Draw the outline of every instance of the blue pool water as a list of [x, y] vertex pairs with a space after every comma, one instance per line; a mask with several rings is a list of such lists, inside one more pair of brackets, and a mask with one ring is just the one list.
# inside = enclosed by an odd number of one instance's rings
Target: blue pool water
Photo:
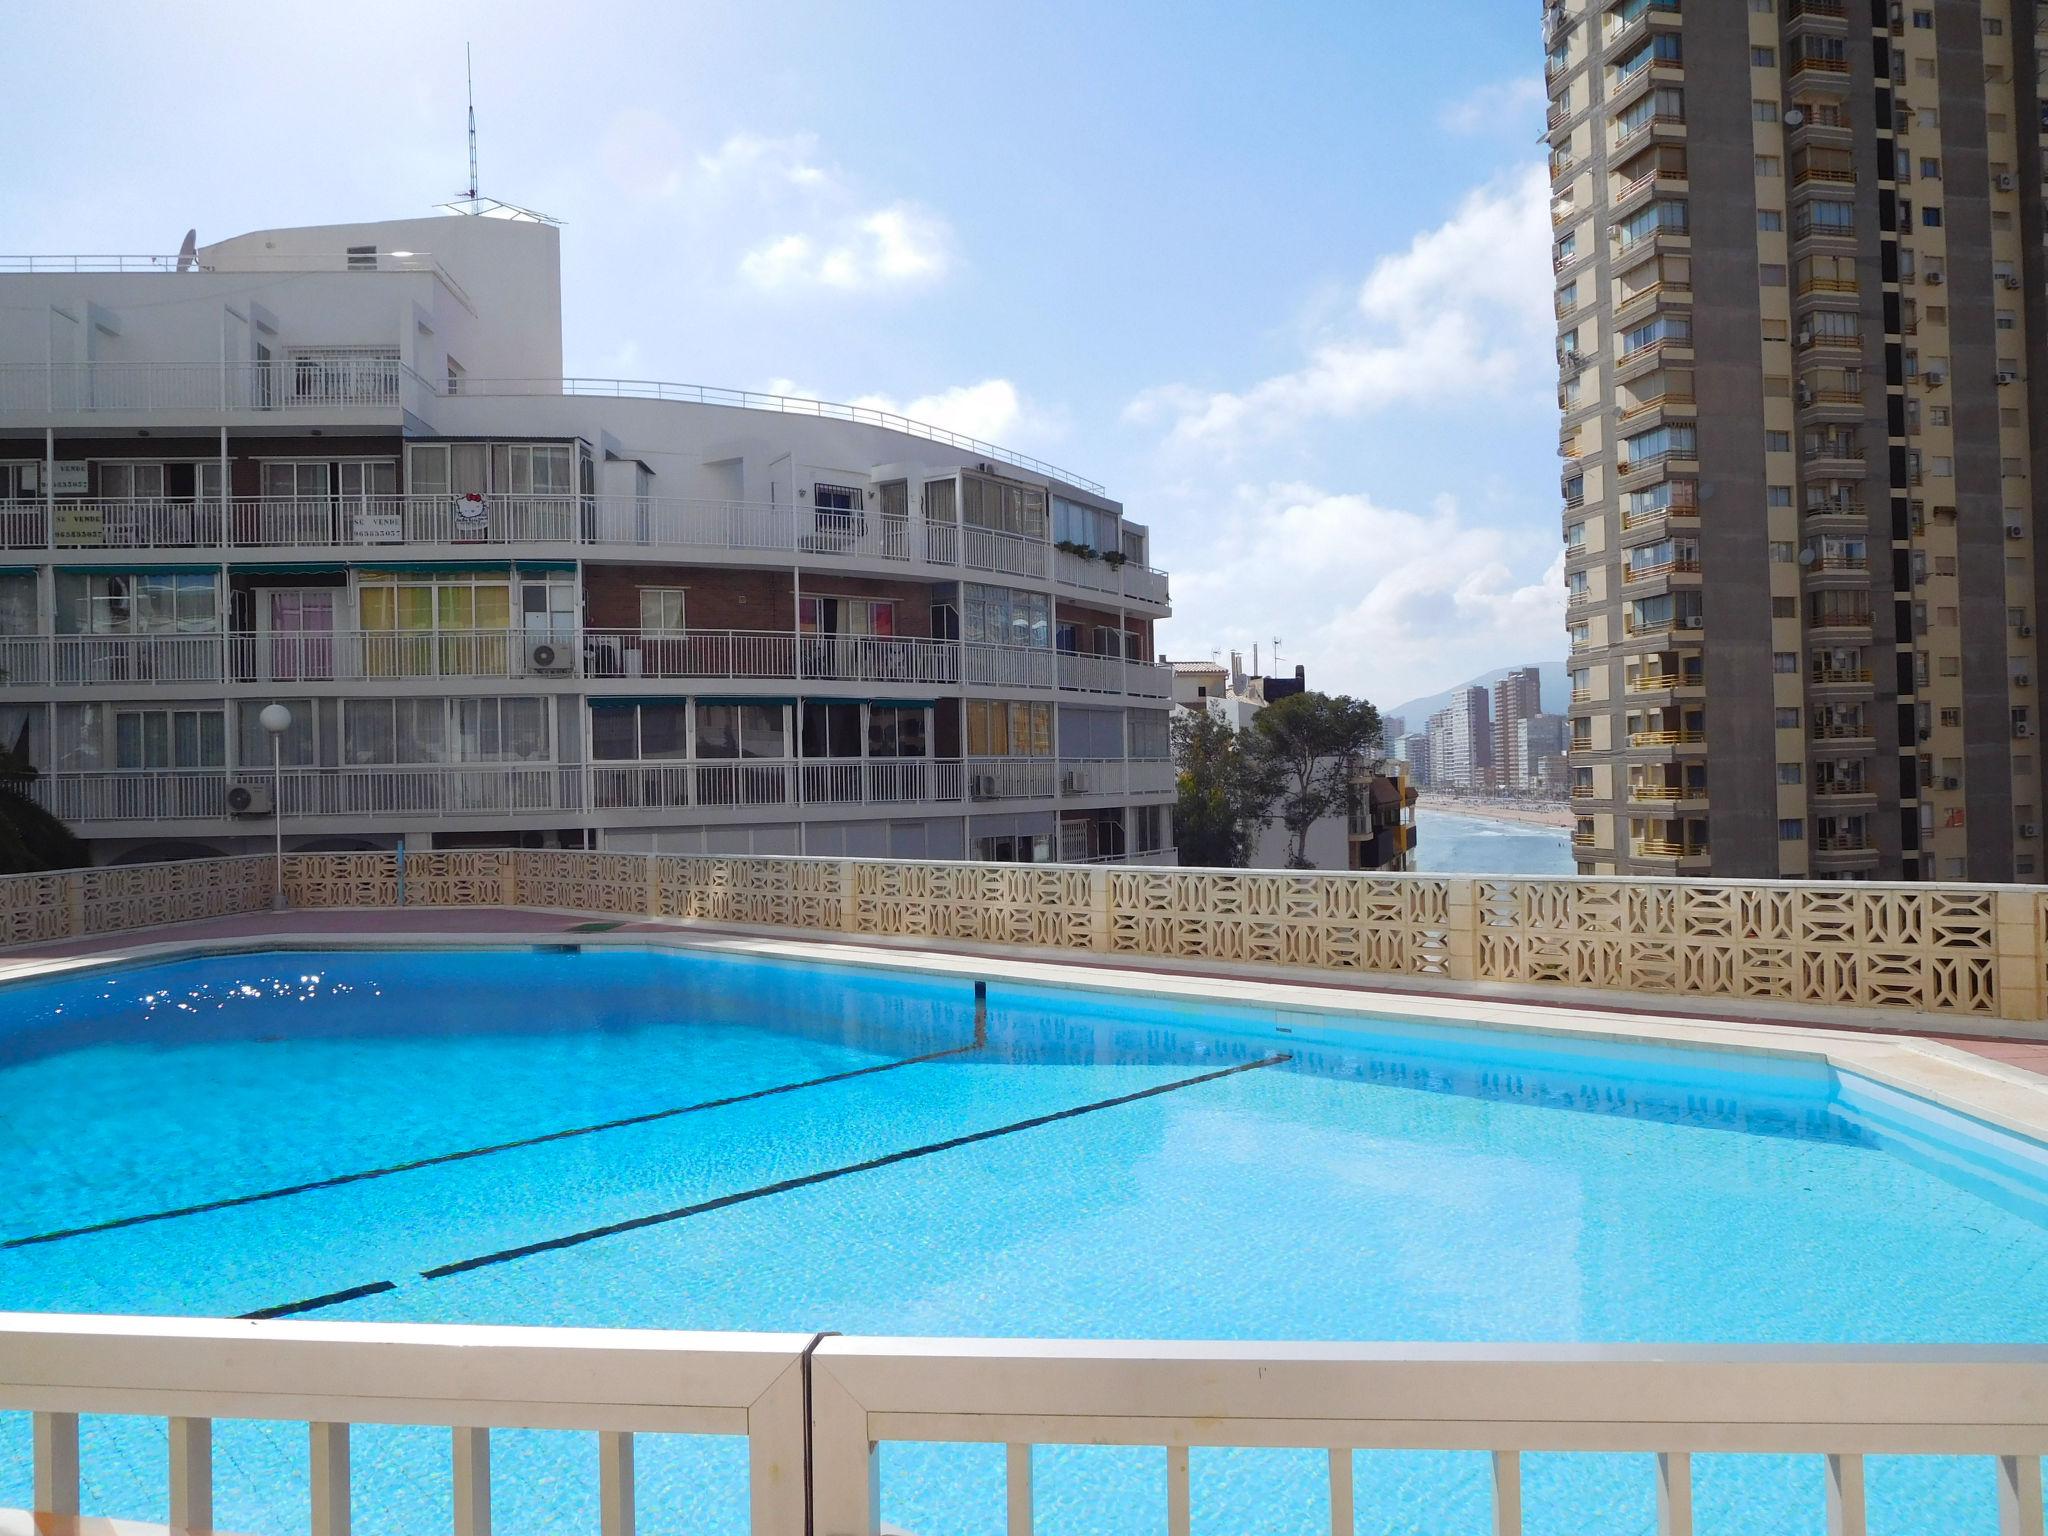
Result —
[[[235, 1315], [377, 1286], [314, 1317], [928, 1334], [1485, 1341], [2048, 1342], [2048, 1181], [2041, 1150], [1817, 1065], [1645, 1047], [1590, 1046], [1468, 1029], [992, 985], [986, 1039], [977, 1043], [970, 987], [956, 979], [689, 954], [596, 949], [228, 955], [0, 990], [0, 1309]], [[1049, 1449], [1037, 1463], [1042, 1531], [1149, 1532], [1162, 1524], [1163, 1452]], [[1326, 1532], [1319, 1453], [1196, 1452], [1198, 1530]], [[1001, 1449], [890, 1446], [883, 1455], [885, 1518], [921, 1536], [1002, 1530]], [[653, 1436], [639, 1449], [643, 1530], [744, 1531], [745, 1445], [739, 1441]], [[1359, 1529], [1481, 1532], [1489, 1509], [1481, 1457], [1361, 1455]], [[229, 1531], [297, 1533], [307, 1526], [303, 1429], [228, 1423], [217, 1428], [216, 1519]], [[502, 1432], [493, 1441], [498, 1525], [509, 1531], [594, 1527], [595, 1457], [586, 1437]], [[448, 1527], [446, 1432], [362, 1428], [355, 1441], [357, 1528], [367, 1533]], [[1648, 1457], [1527, 1458], [1528, 1529], [1548, 1533], [1654, 1528]], [[1706, 1457], [1695, 1468], [1703, 1532], [1820, 1532], [1817, 1459]], [[1873, 1532], [1995, 1531], [1989, 1463], [1900, 1457], [1872, 1463]], [[164, 1429], [152, 1420], [90, 1419], [84, 1460], [89, 1512], [163, 1519]], [[610, 1237], [501, 1258], [557, 1238], [1111, 1100], [1106, 1107]], [[28, 1500], [26, 1420], [0, 1414], [0, 1508]]]

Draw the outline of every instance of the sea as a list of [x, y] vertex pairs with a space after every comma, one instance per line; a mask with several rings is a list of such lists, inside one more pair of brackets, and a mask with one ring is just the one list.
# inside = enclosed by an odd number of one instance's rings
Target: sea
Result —
[[1410, 867], [1419, 872], [1470, 874], [1569, 875], [1577, 872], [1567, 828], [1542, 826], [1469, 814], [1418, 807], [1416, 812], [1417, 848]]

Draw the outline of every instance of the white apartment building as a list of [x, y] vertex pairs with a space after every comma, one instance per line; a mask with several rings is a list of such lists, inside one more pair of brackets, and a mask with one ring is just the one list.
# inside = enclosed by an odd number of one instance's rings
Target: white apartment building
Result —
[[[544, 221], [456, 216], [252, 232], [176, 257], [7, 257], [0, 269], [0, 729], [42, 772], [33, 790], [109, 863], [268, 848], [281, 819], [286, 849], [499, 846], [1170, 862], [1169, 669], [1148, 662], [1169, 595], [1145, 530], [1085, 478], [957, 434], [870, 410], [726, 390], [563, 377], [558, 230]], [[290, 710], [276, 768], [259, 713], [274, 702]]]

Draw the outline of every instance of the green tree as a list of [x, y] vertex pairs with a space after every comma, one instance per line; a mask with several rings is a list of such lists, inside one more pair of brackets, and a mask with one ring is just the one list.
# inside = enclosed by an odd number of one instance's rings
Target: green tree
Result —
[[0, 750], [0, 874], [20, 874], [88, 866], [91, 861], [84, 845], [65, 824], [29, 797], [28, 787], [39, 775], [29, 759], [26, 723], [12, 748]]
[[1289, 833], [1289, 868], [1309, 868], [1305, 844], [1313, 824], [1334, 812], [1349, 816], [1357, 807], [1360, 774], [1378, 758], [1383, 740], [1379, 711], [1367, 701], [1309, 691], [1285, 697], [1258, 711], [1251, 728], [1250, 753], [1262, 760], [1278, 782], [1278, 818]]
[[1171, 730], [1179, 797], [1174, 816], [1175, 837], [1181, 863], [1188, 866], [1243, 868], [1248, 862], [1256, 836], [1282, 786], [1272, 764], [1250, 749], [1250, 740], [1202, 707], [1191, 711], [1176, 711]]

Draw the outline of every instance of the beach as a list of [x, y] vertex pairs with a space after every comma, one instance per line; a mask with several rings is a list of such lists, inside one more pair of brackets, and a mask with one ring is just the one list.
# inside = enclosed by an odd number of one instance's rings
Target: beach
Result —
[[1574, 815], [1568, 804], [1559, 802], [1440, 795], [1425, 793], [1418, 796], [1418, 808], [1491, 820], [1554, 828], [1571, 828], [1574, 824]]

